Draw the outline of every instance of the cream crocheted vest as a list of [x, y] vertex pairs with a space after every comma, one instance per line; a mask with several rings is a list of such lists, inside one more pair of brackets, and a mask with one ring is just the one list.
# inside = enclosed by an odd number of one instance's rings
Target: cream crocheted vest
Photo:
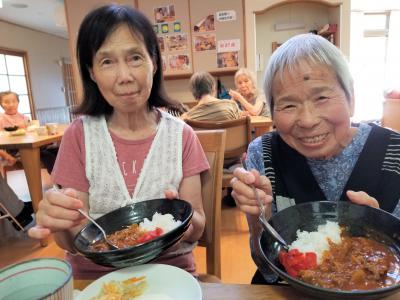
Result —
[[159, 122], [157, 132], [138, 178], [136, 186], [132, 197], [130, 196], [117, 160], [118, 152], [117, 154], [104, 117], [91, 117], [85, 116], [83, 120], [86, 154], [86, 175], [89, 181], [89, 196], [90, 214], [96, 218], [101, 216], [106, 213], [116, 209], [136, 202], [165, 197], [164, 190], [168, 189], [178, 191], [183, 175], [182, 168], [182, 136], [184, 123], [164, 112], [161, 112], [162, 115]]

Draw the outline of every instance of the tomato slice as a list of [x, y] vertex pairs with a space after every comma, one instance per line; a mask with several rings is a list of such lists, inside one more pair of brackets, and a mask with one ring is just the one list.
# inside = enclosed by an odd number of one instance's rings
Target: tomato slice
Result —
[[156, 238], [157, 237], [163, 234], [163, 230], [161, 228], [157, 227], [155, 228], [157, 229], [150, 231], [148, 231], [144, 233], [137, 239], [137, 243], [143, 243], [151, 240]]
[[280, 251], [279, 256], [279, 260], [284, 267], [286, 271], [290, 276], [297, 277], [299, 270], [305, 270], [315, 268], [317, 265], [317, 257], [316, 253], [312, 252], [308, 252], [304, 253], [301, 252], [297, 249], [292, 249], [287, 252], [283, 251]]

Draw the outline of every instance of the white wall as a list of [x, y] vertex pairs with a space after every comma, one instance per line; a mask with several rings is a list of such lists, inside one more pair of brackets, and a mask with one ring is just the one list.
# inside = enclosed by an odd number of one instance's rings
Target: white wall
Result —
[[[261, 87], [262, 85], [264, 70], [272, 52], [271, 46], [273, 42], [283, 43], [288, 39], [295, 35], [307, 32], [312, 29], [318, 30], [324, 25], [329, 23], [329, 8], [325, 5], [308, 2], [309, 3], [290, 3], [267, 10], [265, 13], [256, 15], [256, 53], [260, 55], [260, 65], [257, 74], [258, 85]], [[295, 29], [289, 30], [277, 31], [273, 28], [275, 24], [286, 23], [295, 23], [304, 23], [304, 28]]]
[[36, 109], [65, 106], [65, 97], [61, 89], [63, 85], [62, 73], [61, 68], [58, 64], [58, 60], [63, 57], [69, 58], [70, 56], [68, 44], [68, 40], [48, 34], [43, 33], [0, 21], [0, 46], [8, 49], [25, 51], [27, 52], [32, 92], [33, 101]]
[[[295, 1], [289, 0], [253, 0], [249, 1], [245, 1], [245, 16], [247, 56], [247, 67], [255, 71], [256, 69], [256, 43], [257, 45], [256, 36], [256, 14], [262, 13], [264, 11], [279, 5], [284, 4], [292, 3]], [[346, 56], [349, 56], [350, 42], [350, 0], [310, 0], [302, 2], [311, 2], [322, 3], [333, 6], [341, 4], [341, 10], [339, 32], [340, 40], [339, 44], [341, 49]]]

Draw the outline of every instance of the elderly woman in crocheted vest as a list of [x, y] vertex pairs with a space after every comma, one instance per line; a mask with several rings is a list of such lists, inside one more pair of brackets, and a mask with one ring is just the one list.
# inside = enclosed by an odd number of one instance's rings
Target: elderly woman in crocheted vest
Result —
[[230, 90], [229, 93], [232, 99], [239, 103], [239, 105], [242, 110], [242, 115], [257, 116], [259, 115], [267, 117], [271, 117], [270, 111], [268, 105], [266, 105], [266, 101], [264, 93], [257, 89], [256, 84], [256, 79], [254, 73], [248, 69], [244, 68], [240, 68], [235, 74], [234, 79], [236, 90]]
[[200, 173], [209, 168], [205, 155], [195, 134], [185, 123], [158, 109], [169, 106], [162, 79], [161, 58], [156, 36], [148, 19], [138, 11], [121, 5], [106, 5], [93, 11], [86, 16], [80, 28], [77, 43], [77, 54], [84, 87], [84, 99], [77, 111], [82, 117], [74, 121], [65, 133], [52, 176], [54, 182], [63, 187], [62, 192], [48, 191], [38, 207], [37, 226], [29, 231], [30, 237], [41, 238], [53, 233], [59, 246], [69, 251], [67, 257], [73, 266], [75, 279], [94, 279], [111, 270], [91, 263], [73, 253], [72, 238], [86, 224], [76, 209], [82, 208], [95, 218], [123, 206], [148, 199], [180, 197], [189, 201], [194, 209], [192, 223], [178, 247], [161, 257], [159, 262], [175, 265], [195, 274], [195, 266], [192, 251], [205, 226], [205, 215], [202, 207]]
[[[257, 218], [259, 211], [251, 185], [254, 184], [258, 188], [261, 199], [266, 204], [268, 216], [288, 206], [305, 202], [321, 200], [336, 201], [351, 201], [358, 204], [378, 207], [400, 217], [400, 163], [397, 158], [400, 154], [400, 134], [368, 123], [352, 124], [350, 120], [354, 109], [353, 81], [346, 60], [338, 48], [322, 37], [311, 34], [303, 34], [289, 39], [272, 54], [266, 70], [264, 88], [276, 129], [253, 141], [249, 146], [247, 156], [247, 165], [250, 171], [239, 168], [234, 171], [235, 177], [232, 181], [233, 190], [232, 194], [241, 210], [247, 214], [250, 228], [253, 233], [258, 227]], [[271, 282], [271, 278], [257, 272], [253, 279], [253, 283]]]

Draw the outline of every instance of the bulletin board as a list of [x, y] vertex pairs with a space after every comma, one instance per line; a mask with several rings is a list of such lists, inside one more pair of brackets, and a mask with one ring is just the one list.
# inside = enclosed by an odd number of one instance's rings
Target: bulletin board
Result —
[[144, 13], [151, 21], [157, 34], [163, 60], [164, 77], [171, 79], [190, 76], [196, 71], [206, 71], [216, 75], [232, 74], [241, 67], [245, 66], [244, 9], [244, 0], [137, 0], [138, 9]]
[[163, 62], [163, 72], [165, 77], [189, 77], [193, 72], [193, 62], [191, 38], [189, 12], [189, 5], [188, 0], [138, 0], [138, 9], [144, 13], [150, 20], [157, 35]]
[[244, 18], [243, 16], [244, 4], [242, 0], [189, 0], [190, 6], [190, 13], [192, 40], [193, 62], [193, 67], [195, 71], [207, 71], [214, 74], [232, 73], [241, 67], [245, 67], [245, 57]]

